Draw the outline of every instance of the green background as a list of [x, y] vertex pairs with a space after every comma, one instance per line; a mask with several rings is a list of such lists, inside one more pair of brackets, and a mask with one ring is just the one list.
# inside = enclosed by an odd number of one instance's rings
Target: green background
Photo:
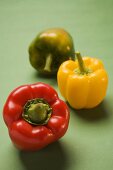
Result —
[[[106, 1], [100, 0], [29, 0], [0, 0], [0, 114], [0, 170], [75, 170], [113, 170], [113, 92], [112, 88], [113, 80], [113, 67], [112, 69], [113, 61], [113, 0], [108, 0]], [[31, 66], [28, 59], [28, 47], [33, 38], [41, 31], [47, 28], [51, 28], [54, 27], [61, 27], [67, 30], [73, 37], [75, 45], [75, 49], [81, 51], [82, 55], [87, 55], [102, 59], [109, 76], [109, 84], [105, 100], [96, 108], [88, 110], [82, 110], [78, 111], [70, 108], [70, 123], [66, 135], [57, 142], [37, 152], [25, 152], [17, 150], [12, 144], [8, 135], [8, 132], [3, 120], [2, 113], [3, 106], [9, 94], [13, 89], [22, 84], [33, 83], [41, 81], [50, 84], [57, 90], [60, 97], [62, 98], [58, 89], [56, 79], [40, 77]]]

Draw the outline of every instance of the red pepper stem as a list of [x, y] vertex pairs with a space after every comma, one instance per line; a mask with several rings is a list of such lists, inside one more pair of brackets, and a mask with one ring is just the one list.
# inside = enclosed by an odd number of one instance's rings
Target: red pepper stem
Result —
[[42, 103], [38, 103], [36, 104], [32, 104], [30, 108], [28, 110], [28, 115], [30, 119], [32, 122], [37, 122], [35, 123], [41, 122], [45, 120], [47, 116], [47, 105]]
[[47, 123], [50, 118], [52, 110], [48, 103], [43, 99], [38, 98], [36, 99], [35, 99], [28, 101], [24, 107], [24, 111], [22, 115], [23, 119], [27, 121], [29, 123], [35, 125], [42, 125], [47, 124]]
[[78, 51], [76, 52], [75, 53], [76, 57], [77, 57], [79, 68], [81, 74], [85, 74], [87, 72], [85, 66], [81, 55], [79, 51]]
[[48, 54], [46, 58], [44, 69], [44, 71], [49, 72], [51, 72], [51, 67], [52, 59], [52, 55], [50, 54]]

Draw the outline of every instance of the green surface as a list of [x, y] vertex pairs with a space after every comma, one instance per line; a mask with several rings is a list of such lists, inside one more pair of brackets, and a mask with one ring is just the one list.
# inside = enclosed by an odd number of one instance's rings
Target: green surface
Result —
[[[9, 0], [0, 0], [0, 81], [1, 79], [0, 88], [0, 143], [0, 170], [68, 170], [113, 170], [113, 92], [112, 88], [113, 80], [113, 32], [113, 1], [109, 0], [105, 1], [101, 0], [61, 0], [57, 1], [53, 0]], [[3, 121], [2, 114], [3, 106], [9, 93], [16, 87], [23, 84], [32, 83], [40, 81], [51, 84], [57, 91], [58, 89], [56, 80], [52, 78], [44, 78], [39, 76], [29, 63], [27, 50], [30, 43], [37, 33], [47, 28], [51, 28], [52, 27], [61, 27], [67, 29], [73, 37], [75, 45], [75, 49], [81, 51], [82, 55], [87, 55], [100, 58], [103, 61], [109, 76], [109, 84], [106, 97], [103, 103], [98, 107], [94, 109], [77, 111], [70, 108], [71, 115], [69, 128], [65, 136], [57, 142], [40, 151], [33, 153], [19, 151], [15, 149], [10, 140], [7, 129]], [[58, 91], [59, 95], [60, 97], [60, 92]]]

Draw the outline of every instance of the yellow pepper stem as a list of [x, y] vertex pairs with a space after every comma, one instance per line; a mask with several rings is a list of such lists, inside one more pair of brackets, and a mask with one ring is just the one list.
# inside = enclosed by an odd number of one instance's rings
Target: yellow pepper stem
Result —
[[86, 74], [87, 72], [87, 70], [85, 66], [81, 55], [79, 51], [78, 51], [76, 52], [75, 53], [76, 57], [77, 57], [79, 68], [80, 73], [82, 74]]

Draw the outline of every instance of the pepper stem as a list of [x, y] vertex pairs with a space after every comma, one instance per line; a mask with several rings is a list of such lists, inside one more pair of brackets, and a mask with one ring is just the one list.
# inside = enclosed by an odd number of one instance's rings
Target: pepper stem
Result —
[[78, 51], [76, 52], [75, 53], [76, 57], [77, 57], [79, 68], [81, 74], [85, 74], [87, 71], [84, 64], [82, 57], [79, 51]]
[[44, 69], [44, 71], [49, 72], [51, 72], [51, 67], [52, 59], [52, 55], [50, 53], [46, 58]]
[[27, 121], [29, 123], [35, 125], [42, 125], [47, 124], [48, 120], [49, 121], [52, 111], [52, 109], [47, 102], [43, 99], [37, 98], [38, 99], [33, 99], [28, 101], [25, 105], [24, 107], [24, 111], [22, 115], [23, 119]]
[[38, 103], [36, 104], [32, 104], [30, 108], [29, 110], [28, 108], [28, 115], [31, 121], [37, 123], [41, 122], [45, 120], [47, 116], [47, 105], [42, 103]]

